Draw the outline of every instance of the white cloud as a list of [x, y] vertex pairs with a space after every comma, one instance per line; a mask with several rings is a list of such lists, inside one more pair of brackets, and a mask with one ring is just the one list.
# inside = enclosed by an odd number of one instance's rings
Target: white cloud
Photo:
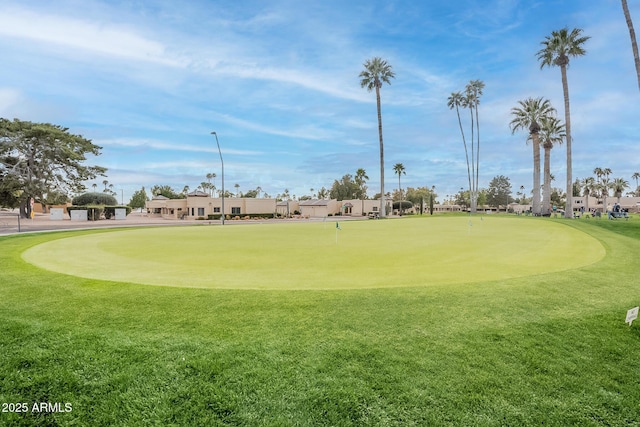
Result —
[[173, 66], [179, 66], [180, 62], [168, 56], [163, 45], [156, 41], [147, 39], [129, 28], [115, 24], [108, 24], [103, 22], [82, 20], [50, 14], [39, 13], [33, 10], [6, 7], [0, 10], [0, 35], [8, 37], [35, 41], [45, 45], [50, 44], [62, 46], [66, 48], [77, 49], [87, 52], [130, 60], [150, 62]]
[[[106, 139], [93, 141], [97, 144], [104, 147], [113, 147], [117, 146], [126, 147], [140, 147], [158, 150], [183, 151], [188, 152], [218, 153], [217, 146], [204, 147], [187, 144], [183, 144], [178, 142], [170, 142], [147, 139], [123, 138], [116, 138], [114, 139]], [[264, 152], [252, 150], [241, 150], [225, 148], [221, 147], [221, 151], [226, 154], [243, 155], [260, 155]]]

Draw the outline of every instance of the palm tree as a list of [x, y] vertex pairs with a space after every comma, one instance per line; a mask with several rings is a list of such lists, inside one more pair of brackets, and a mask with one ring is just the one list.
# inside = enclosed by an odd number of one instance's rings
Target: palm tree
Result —
[[240, 197], [239, 194], [240, 194], [239, 191], [240, 186], [237, 182], [235, 185], [234, 183], [234, 186], [236, 190], [236, 197]]
[[638, 183], [638, 181], [640, 178], [640, 173], [638, 172], [636, 172], [630, 177], [636, 181], [636, 187], [635, 194], [636, 196], [640, 195], [640, 191]]
[[604, 175], [603, 168], [597, 167], [595, 169], [594, 167], [593, 173], [596, 177], [596, 183], [599, 184], [602, 177]]
[[609, 193], [609, 188], [611, 188], [611, 184], [608, 178], [602, 178], [600, 183], [598, 187], [600, 192], [600, 194], [603, 200], [603, 211], [606, 211], [607, 205], [607, 200]]
[[389, 84], [391, 78], [395, 78], [395, 74], [392, 70], [392, 66], [385, 61], [378, 57], [374, 57], [363, 64], [365, 68], [359, 75], [361, 87], [365, 88], [369, 91], [375, 89], [376, 94], [378, 125], [380, 156], [380, 184], [381, 188], [380, 211], [380, 217], [385, 217], [385, 203], [384, 180], [384, 151], [383, 144], [382, 121], [380, 96], [380, 92], [383, 82]]
[[520, 193], [522, 196], [520, 203], [521, 205], [525, 205], [526, 203], [525, 189], [524, 185], [521, 185], [520, 188]]
[[635, 33], [632, 22], [627, 3], [627, 0], [621, 0], [623, 11], [627, 25], [630, 35], [632, 48], [637, 76], [639, 88], [640, 88], [640, 57], [637, 44]]
[[549, 214], [551, 205], [550, 200], [551, 187], [550, 170], [550, 152], [554, 145], [561, 144], [565, 136], [564, 126], [557, 117], [548, 116], [542, 118], [541, 125], [540, 136], [544, 150], [543, 190], [542, 211]]
[[581, 181], [581, 185], [583, 189], [583, 195], [585, 196], [586, 204], [585, 202], [586, 207], [585, 208], [588, 213], [589, 209], [589, 198], [592, 192], [594, 192], [596, 188], [596, 182], [594, 178], [592, 177], [586, 177]]
[[402, 163], [396, 163], [393, 168], [394, 172], [398, 175], [399, 189], [400, 196], [399, 211], [400, 217], [402, 214], [402, 205], [403, 199], [402, 194], [401, 183], [400, 178], [402, 174], [406, 175], [406, 171], [405, 168]]
[[94, 192], [95, 192], [97, 188], [97, 184], [95, 183], [92, 184], [92, 185]]
[[622, 178], [616, 178], [612, 180], [611, 187], [613, 190], [614, 194], [617, 198], [617, 201], [619, 205], [620, 201], [621, 196], [625, 189], [629, 188], [629, 182]]
[[215, 181], [213, 185], [211, 183], [211, 179], [213, 179], [217, 176], [216, 175], [215, 173], [208, 173], [207, 172], [206, 177], [208, 184], [208, 186], [207, 186], [210, 191], [210, 196], [212, 196], [213, 192], [212, 194], [213, 189], [215, 186]]
[[448, 106], [451, 110], [455, 107], [457, 115], [463, 142], [465, 153], [467, 166], [468, 178], [469, 191], [472, 192], [471, 174], [468, 151], [465, 135], [462, 124], [459, 109], [460, 106], [466, 105], [466, 101], [464, 97], [461, 92], [452, 92], [448, 100]]
[[545, 47], [537, 52], [537, 57], [541, 64], [541, 68], [548, 66], [560, 66], [561, 72], [564, 100], [567, 157], [566, 184], [566, 201], [565, 218], [573, 218], [572, 199], [572, 145], [570, 111], [570, 106], [567, 75], [566, 71], [570, 57], [576, 57], [585, 55], [586, 51], [582, 46], [590, 37], [586, 36], [581, 36], [583, 30], [575, 28], [570, 33], [567, 27], [560, 30], [552, 32], [551, 36], [547, 36], [545, 41], [540, 43]]
[[540, 124], [544, 117], [550, 116], [555, 113], [555, 109], [551, 105], [549, 100], [541, 98], [528, 98], [523, 101], [518, 101], [520, 106], [512, 108], [511, 113], [514, 117], [510, 123], [512, 134], [521, 129], [529, 130], [529, 135], [527, 143], [530, 139], [533, 143], [533, 188], [532, 211], [535, 216], [541, 214], [540, 201], [540, 144], [539, 133], [541, 128]]
[[366, 199], [366, 192], [367, 188], [365, 184], [369, 178], [366, 173], [365, 169], [359, 167], [355, 174], [354, 180], [359, 189], [359, 196], [358, 198], [362, 199]]
[[[474, 184], [472, 203], [474, 199], [477, 207], [479, 168], [480, 141], [479, 124], [479, 117], [478, 108], [485, 84], [480, 80], [471, 80], [465, 89], [466, 95], [465, 101], [466, 107], [470, 109], [471, 117], [471, 128], [472, 150], [472, 172], [475, 168], [475, 181], [473, 178], [472, 180]], [[473, 165], [474, 155], [474, 111], [475, 113], [476, 139], [475, 166]], [[474, 207], [471, 211], [475, 211]]]

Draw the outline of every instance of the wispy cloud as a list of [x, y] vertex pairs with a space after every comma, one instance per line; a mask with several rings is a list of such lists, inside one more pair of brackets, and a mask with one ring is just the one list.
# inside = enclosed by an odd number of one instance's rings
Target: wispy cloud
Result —
[[[104, 147], [139, 147], [158, 150], [192, 152], [211, 153], [218, 153], [217, 147], [211, 146], [210, 147], [185, 144], [147, 139], [118, 138], [116, 139], [99, 140], [93, 141], [97, 144]], [[222, 152], [227, 154], [242, 155], [261, 155], [265, 152], [252, 150], [242, 150], [225, 148], [221, 148]]]
[[96, 21], [81, 20], [53, 14], [44, 14], [31, 10], [5, 6], [0, 11], [0, 34], [7, 37], [31, 40], [43, 44], [59, 45], [68, 49], [77, 49], [94, 54], [111, 56], [127, 60], [147, 61], [164, 65], [179, 66], [180, 62], [168, 56], [165, 51], [165, 47], [160, 43], [137, 34], [133, 29], [115, 24]]
[[[210, 132], [218, 130], [228, 179], [248, 189], [259, 185], [273, 195], [286, 187], [300, 195], [311, 187], [330, 186], [333, 180], [362, 166], [370, 174], [370, 193], [376, 192], [379, 163], [376, 97], [360, 87], [358, 75], [366, 58], [381, 56], [393, 65], [397, 78], [382, 89], [382, 114], [386, 162], [403, 162], [407, 167], [407, 183], [435, 184], [442, 193], [457, 191], [466, 182], [466, 166], [455, 113], [447, 108], [446, 98], [474, 78], [487, 83], [481, 102], [481, 185], [487, 185], [494, 172], [511, 176], [513, 184], [531, 182], [531, 148], [525, 145], [526, 135], [511, 136], [508, 126], [510, 109], [527, 96], [547, 96], [561, 113], [563, 101], [559, 69], [540, 70], [534, 55], [545, 35], [562, 26], [583, 26], [590, 37], [586, 56], [571, 63], [569, 72], [575, 144], [575, 174], [584, 174], [597, 165], [625, 172], [637, 166], [634, 139], [640, 132], [632, 56], [622, 12], [608, 2], [594, 2], [585, 7], [582, 0], [524, 2], [520, 0], [437, 2], [393, 1], [382, 4], [360, 1], [292, 2], [288, 0], [233, 2], [123, 2], [59, 0], [55, 2], [6, 0], [0, 6], [0, 46], [4, 60], [0, 104], [1, 116], [62, 124], [104, 146], [103, 155], [91, 161], [110, 167], [109, 179], [126, 188], [165, 183], [178, 187], [199, 185], [205, 172], [217, 169], [217, 148]], [[563, 150], [554, 151], [551, 159], [557, 183], [563, 181]], [[387, 170], [388, 186], [394, 175]]]

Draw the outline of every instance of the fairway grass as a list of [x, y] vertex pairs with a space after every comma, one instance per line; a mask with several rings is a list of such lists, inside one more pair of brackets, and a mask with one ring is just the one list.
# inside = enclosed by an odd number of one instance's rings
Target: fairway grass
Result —
[[587, 234], [551, 221], [518, 221], [514, 218], [492, 217], [470, 219], [466, 217], [439, 217], [428, 221], [415, 218], [391, 221], [343, 221], [339, 230], [333, 222], [323, 223], [238, 225], [223, 227], [160, 227], [67, 237], [40, 244], [24, 252], [23, 259], [48, 270], [87, 278], [169, 286], [239, 289], [344, 289], [438, 285], [514, 278], [575, 268], [596, 262], [604, 256], [605, 250], [598, 241]]
[[[266, 290], [185, 288], [147, 285], [78, 277], [39, 268], [21, 258], [24, 252], [50, 242], [72, 241], [80, 237], [118, 236], [120, 232], [106, 231], [16, 235], [0, 239], [0, 403], [27, 403], [28, 412], [0, 412], [0, 425], [49, 426], [89, 425], [94, 426], [166, 425], [185, 426], [539, 426], [635, 426], [640, 418], [640, 327], [624, 324], [626, 311], [640, 303], [639, 283], [640, 219], [617, 222], [504, 217], [511, 231], [486, 235], [482, 246], [511, 237], [514, 250], [530, 246], [517, 238], [516, 229], [553, 224], [550, 246], [554, 236], [589, 236], [588, 245], [572, 255], [579, 256], [593, 246], [606, 255], [588, 263], [529, 276], [462, 282], [368, 289]], [[396, 283], [411, 283], [412, 276], [433, 265], [422, 260], [394, 277]], [[33, 412], [33, 403], [71, 404], [70, 412]], [[396, 221], [428, 229], [437, 217]], [[297, 273], [295, 263], [280, 265], [282, 277]], [[493, 218], [475, 219], [470, 238]], [[344, 242], [352, 224], [341, 223], [338, 247]], [[286, 250], [296, 256], [296, 249], [274, 245], [274, 250]], [[134, 243], [144, 251], [150, 243], [141, 240]], [[456, 262], [455, 269], [465, 269], [466, 258]], [[370, 222], [386, 227], [391, 220]], [[193, 227], [204, 234], [207, 227]]]

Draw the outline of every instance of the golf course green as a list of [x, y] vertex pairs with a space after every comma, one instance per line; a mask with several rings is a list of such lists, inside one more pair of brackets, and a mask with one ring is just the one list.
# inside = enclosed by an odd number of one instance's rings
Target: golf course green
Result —
[[637, 281], [640, 271], [640, 219], [635, 215], [627, 221], [573, 220], [495, 215], [473, 216], [442, 215], [371, 221], [314, 222], [270, 223], [246, 222], [226, 225], [82, 230], [0, 236], [0, 425], [15, 426], [347, 426], [632, 426], [640, 419], [639, 371], [640, 326], [624, 323], [629, 310], [640, 305]]
[[121, 230], [56, 239], [34, 246], [22, 254], [25, 260], [44, 269], [85, 278], [153, 285], [204, 288], [237, 289], [346, 289], [417, 286], [507, 279], [571, 269], [594, 263], [604, 257], [605, 249], [597, 240], [585, 233], [554, 221], [519, 221], [515, 218], [486, 216], [473, 218], [458, 216], [419, 221], [409, 218], [392, 221], [333, 221], [290, 224], [241, 224], [224, 226], [166, 227]]

